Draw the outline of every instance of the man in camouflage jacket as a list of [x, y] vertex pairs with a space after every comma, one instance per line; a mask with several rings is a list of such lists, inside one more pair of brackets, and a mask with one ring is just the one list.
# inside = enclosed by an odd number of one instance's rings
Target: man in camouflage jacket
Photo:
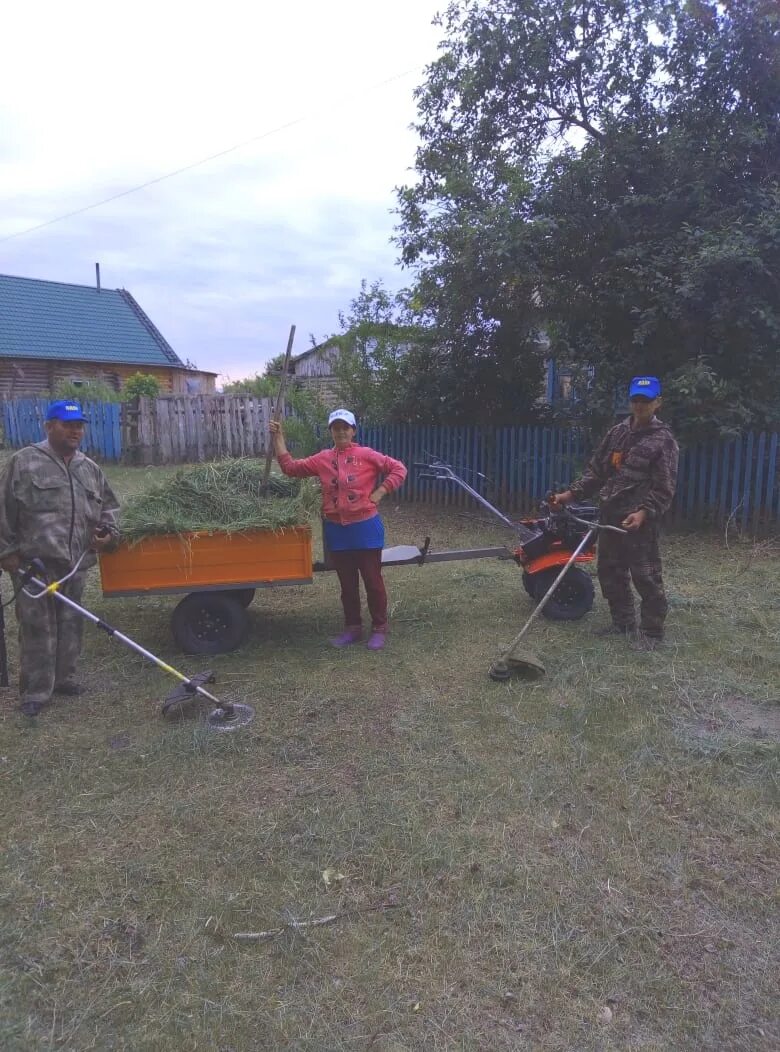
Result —
[[[604, 530], [598, 537], [598, 575], [602, 591], [610, 607], [612, 625], [599, 634], [629, 635], [638, 649], [654, 649], [662, 639], [668, 606], [664, 591], [659, 543], [659, 520], [668, 509], [675, 493], [678, 463], [678, 446], [668, 426], [654, 415], [661, 404], [661, 385], [656, 377], [635, 377], [629, 388], [632, 416], [613, 427], [601, 442], [584, 474], [565, 491], [555, 496], [552, 501], [560, 505], [599, 493], [602, 523], [624, 527], [628, 532], [623, 535]], [[631, 580], [641, 598], [638, 634]]]
[[77, 695], [84, 691], [76, 679], [76, 668], [81, 649], [83, 618], [51, 595], [35, 600], [21, 589], [21, 572], [35, 557], [43, 562], [48, 580], [59, 580], [71, 570], [83, 552], [87, 552], [76, 573], [60, 587], [61, 593], [76, 602], [81, 600], [88, 568], [96, 562], [95, 552], [109, 546], [118, 534], [113, 515], [119, 505], [100, 467], [78, 450], [86, 427], [81, 405], [70, 400], [51, 403], [45, 424], [47, 439], [14, 453], [0, 475], [0, 567], [11, 573], [17, 595], [16, 613], [19, 626], [20, 708], [26, 715], [35, 715], [51, 700], [52, 694]]

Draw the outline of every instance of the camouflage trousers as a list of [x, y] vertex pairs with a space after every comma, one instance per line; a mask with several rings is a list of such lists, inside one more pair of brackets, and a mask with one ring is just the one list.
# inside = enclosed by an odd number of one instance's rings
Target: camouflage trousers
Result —
[[[41, 706], [50, 702], [54, 688], [75, 683], [77, 663], [81, 652], [83, 631], [83, 618], [69, 607], [50, 596], [33, 600], [22, 591], [16, 599], [16, 615], [18, 623], [19, 651], [19, 690], [21, 702]], [[61, 586], [60, 593], [80, 604], [85, 584], [87, 571], [80, 571]], [[20, 581], [19, 574], [13, 574], [14, 588], [18, 588]], [[30, 586], [32, 592], [36, 586]]]
[[[609, 605], [613, 623], [622, 627], [632, 627], [637, 623], [631, 581], [640, 597], [640, 628], [647, 636], [662, 638], [668, 606], [662, 579], [662, 566], [659, 547], [659, 525], [655, 522], [646, 522], [638, 530], [622, 535], [606, 531], [600, 531], [598, 545], [598, 576], [602, 592]], [[618, 526], [625, 516], [606, 516], [601, 521]]]

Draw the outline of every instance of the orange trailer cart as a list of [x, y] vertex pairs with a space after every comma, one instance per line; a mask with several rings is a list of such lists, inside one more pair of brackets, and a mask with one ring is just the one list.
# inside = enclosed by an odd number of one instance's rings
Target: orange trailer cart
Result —
[[312, 540], [310, 527], [292, 527], [277, 532], [257, 529], [238, 533], [217, 532], [150, 536], [133, 545], [121, 543], [117, 550], [99, 555], [103, 595], [108, 597], [156, 594], [185, 594], [174, 610], [171, 619], [172, 632], [179, 647], [188, 653], [220, 653], [237, 648], [246, 638], [249, 626], [247, 611], [257, 588], [311, 583], [313, 579]]

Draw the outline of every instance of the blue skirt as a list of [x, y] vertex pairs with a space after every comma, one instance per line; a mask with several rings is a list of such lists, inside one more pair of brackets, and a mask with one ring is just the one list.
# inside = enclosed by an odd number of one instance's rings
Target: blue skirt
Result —
[[376, 515], [360, 522], [344, 525], [324, 519], [324, 539], [329, 550], [334, 551], [380, 549], [384, 548], [384, 527], [380, 516]]

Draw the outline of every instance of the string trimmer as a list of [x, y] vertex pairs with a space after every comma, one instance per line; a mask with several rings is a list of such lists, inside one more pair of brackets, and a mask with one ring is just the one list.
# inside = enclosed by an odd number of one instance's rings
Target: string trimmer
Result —
[[588, 546], [599, 530], [609, 530], [622, 534], [627, 533], [625, 529], [578, 518], [564, 507], [558, 514], [565, 515], [574, 522], [587, 528], [586, 532], [520, 631], [492, 665], [489, 670], [490, 678], [497, 681], [505, 681], [509, 679], [513, 671], [523, 672], [530, 678], [540, 678], [546, 674], [544, 663], [532, 652], [519, 647], [527, 632], [535, 620], [543, 611], [546, 605], [582, 550]]
[[[235, 730], [250, 723], [254, 717], [254, 709], [247, 704], [222, 702], [205, 688], [204, 684], [215, 682], [216, 677], [211, 670], [188, 677], [78, 603], [61, 593], [60, 588], [77, 570], [84, 556], [83, 554], [70, 573], [59, 580], [49, 583], [45, 581], [45, 568], [39, 560], [33, 560], [22, 575], [19, 589], [31, 598], [40, 599], [51, 594], [57, 601], [65, 604], [112, 638], [116, 639], [179, 681], [179, 686], [165, 698], [162, 708], [163, 716], [200, 696], [216, 706], [207, 718], [206, 725], [210, 730], [225, 732]], [[32, 593], [29, 589], [30, 583], [40, 590]]]

